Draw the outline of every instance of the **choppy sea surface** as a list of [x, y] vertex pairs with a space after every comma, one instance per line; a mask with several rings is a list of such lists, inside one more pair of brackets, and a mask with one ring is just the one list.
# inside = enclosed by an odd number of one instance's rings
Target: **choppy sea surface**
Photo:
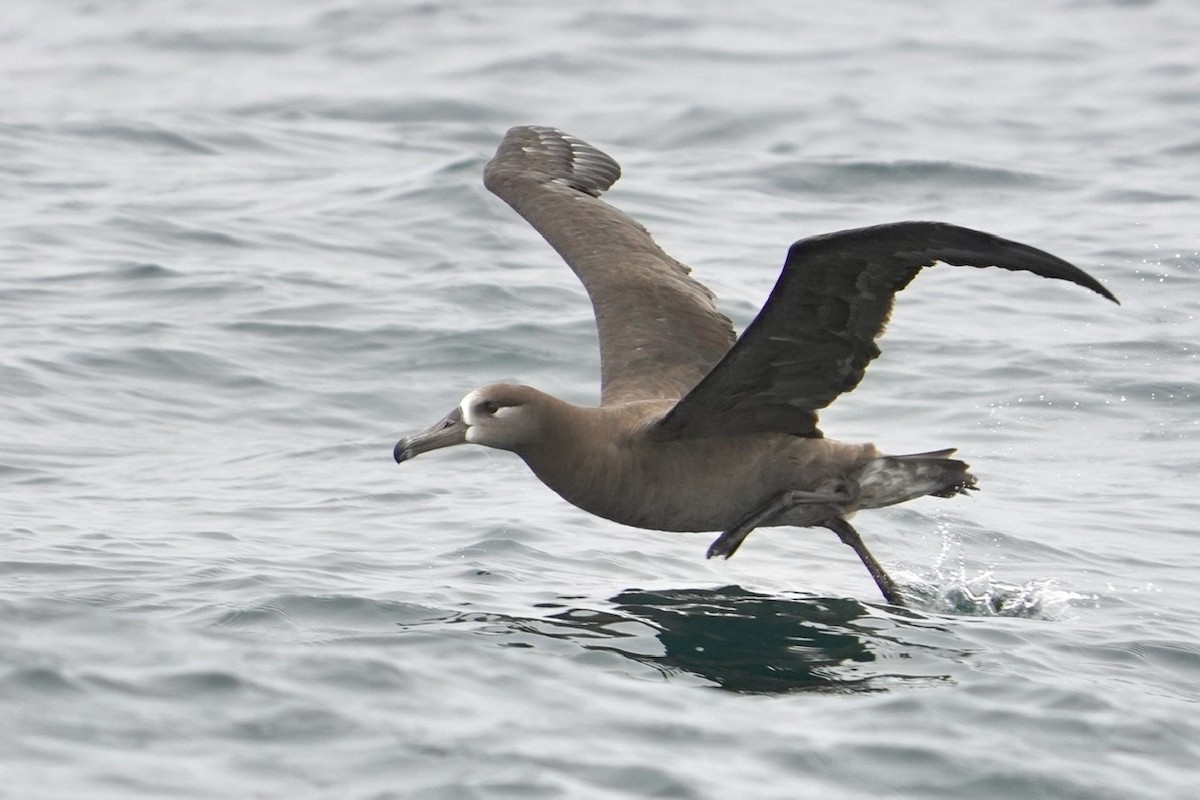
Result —
[[[8, 2], [0, 12], [0, 790], [2, 798], [1192, 798], [1200, 784], [1200, 371], [1200, 64], [1194, 56], [1200, 9], [1192, 0], [1001, 2], [519, 2]], [[767, 296], [789, 242], [812, 233], [900, 219], [942, 219], [1029, 242], [1079, 264], [1121, 297], [1119, 308], [1077, 287], [1018, 274], [934, 267], [903, 293], [866, 381], [822, 415], [827, 434], [903, 453], [956, 445], [982, 481], [979, 494], [860, 514], [858, 528], [915, 602], [909, 611], [885, 606], [861, 563], [826, 530], [759, 530], [730, 562], [703, 559], [710, 536], [644, 532], [595, 519], [559, 500], [509, 454], [464, 447], [394, 465], [394, 440], [435, 421], [479, 383], [516, 379], [584, 404], [597, 398], [598, 362], [590, 306], [572, 274], [528, 226], [480, 185], [481, 168], [511, 124], [558, 125], [614, 154], [626, 174], [608, 198], [643, 221], [744, 327]]]

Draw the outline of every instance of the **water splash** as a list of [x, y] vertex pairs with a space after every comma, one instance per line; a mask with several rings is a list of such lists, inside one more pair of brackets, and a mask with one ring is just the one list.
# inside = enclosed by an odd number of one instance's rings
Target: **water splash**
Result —
[[963, 555], [960, 537], [951, 532], [949, 523], [941, 522], [938, 526], [942, 541], [940, 551], [929, 572], [925, 574], [911, 573], [903, 576], [902, 590], [916, 608], [936, 613], [971, 616], [997, 616], [1039, 619], [1060, 619], [1074, 602], [1097, 598], [1060, 588], [1054, 578], [1034, 579], [1021, 584], [1012, 584], [996, 579], [993, 566], [979, 571], [968, 568]]

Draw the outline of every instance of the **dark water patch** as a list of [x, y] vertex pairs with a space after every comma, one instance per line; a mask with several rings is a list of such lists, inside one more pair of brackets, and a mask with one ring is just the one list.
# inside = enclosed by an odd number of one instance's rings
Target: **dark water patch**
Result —
[[[34, 466], [27, 463], [16, 463], [12, 461], [0, 460], [0, 477], [12, 485], [27, 485], [32, 486], [40, 484], [54, 486], [63, 486], [64, 480], [58, 473], [57, 469], [51, 470], [41, 466]], [[3, 458], [13, 458], [8, 456]]]
[[205, 30], [143, 30], [131, 34], [130, 40], [138, 46], [170, 53], [189, 52], [204, 55], [232, 55], [270, 57], [291, 54], [301, 47], [285, 27], [274, 26], [218, 27]]
[[[323, 299], [301, 304], [278, 303], [268, 307], [256, 308], [246, 313], [242, 319], [225, 325], [308, 324], [317, 325], [334, 322], [352, 324], [356, 314], [356, 308], [346, 301], [329, 299], [329, 293], [345, 288], [335, 283], [320, 287], [320, 281], [314, 278], [309, 284], [317, 289]], [[352, 328], [345, 332], [354, 332]]]
[[464, 125], [470, 122], [505, 118], [496, 108], [489, 103], [445, 97], [432, 98], [408, 97], [397, 99], [359, 98], [336, 98], [318, 95], [303, 95], [281, 102], [272, 100], [243, 104], [231, 110], [233, 114], [243, 117], [258, 117], [289, 121], [310, 119], [399, 124], [442, 124]]
[[46, 666], [23, 666], [10, 669], [0, 675], [0, 696], [28, 702], [30, 695], [46, 695], [52, 697], [60, 697], [66, 694], [73, 694], [85, 691], [80, 682], [59, 669]]
[[240, 540], [237, 536], [226, 531], [212, 530], [201, 530], [193, 533], [192, 535], [202, 538], [218, 541], [227, 542], [234, 542]]
[[87, 562], [72, 562], [36, 560], [7, 559], [0, 562], [0, 575], [15, 576], [56, 575], [62, 576], [73, 575], [87, 575], [103, 569]]
[[155, 698], [187, 702], [220, 702], [240, 696], [258, 696], [275, 693], [241, 673], [226, 669], [162, 670], [139, 671], [135, 676], [118, 676], [101, 672], [89, 673], [86, 677], [87, 683], [96, 688], [125, 695], [132, 698]]
[[777, 191], [784, 193], [819, 193], [823, 196], [859, 194], [865, 190], [877, 192], [896, 186], [934, 188], [942, 190], [950, 186], [960, 191], [967, 186], [972, 192], [984, 189], [1007, 189], [1051, 188], [1058, 185], [1055, 180], [1043, 175], [1019, 170], [949, 161], [898, 160], [894, 161], [854, 161], [841, 163], [815, 162], [789, 162], [773, 164], [754, 177], [756, 181], [766, 181]]
[[325, 739], [355, 733], [359, 726], [347, 716], [325, 708], [294, 707], [244, 719], [232, 725], [224, 734], [229, 737], [255, 743], [270, 741], [279, 745]]
[[72, 123], [65, 128], [68, 132], [85, 140], [105, 140], [135, 147], [142, 151], [148, 148], [161, 153], [183, 153], [191, 155], [216, 155], [217, 151], [187, 136], [147, 123], [117, 122]]
[[603, 80], [605, 76], [617, 77], [625, 70], [620, 58], [605, 55], [601, 57], [563, 50], [544, 50], [540, 52], [528, 51], [515, 55], [498, 57], [474, 66], [468, 70], [459, 70], [450, 74], [462, 76], [496, 74], [509, 74], [523, 76], [547, 71], [566, 76], [572, 75], [591, 80]]
[[114, 282], [118, 283], [141, 282], [152, 284], [161, 281], [183, 277], [184, 273], [166, 267], [158, 263], [119, 261], [104, 269], [91, 269], [82, 271], [64, 272], [36, 276], [31, 279], [38, 285], [83, 284], [97, 282]]
[[132, 235], [136, 241], [154, 248], [159, 251], [167, 251], [166, 243], [191, 246], [218, 247], [237, 249], [249, 247], [251, 243], [225, 231], [216, 230], [196, 224], [188, 224], [161, 216], [119, 214], [106, 219], [103, 225], [112, 231]]
[[307, 349], [318, 345], [322, 353], [331, 355], [335, 353], [348, 354], [383, 349], [383, 345], [356, 331], [337, 326], [314, 323], [255, 321], [240, 321], [221, 325], [222, 329], [234, 335], [251, 335], [289, 345], [297, 349]]
[[734, 115], [728, 114], [726, 109], [699, 105], [687, 105], [673, 112], [669, 123], [652, 132], [653, 136], [660, 137], [666, 149], [679, 149], [681, 154], [698, 147], [721, 147], [731, 141], [739, 140], [752, 131], [758, 133], [780, 127], [781, 122], [778, 110], [761, 111], [753, 110]]
[[646, 8], [635, 11], [614, 8], [599, 12], [586, 10], [569, 22], [571, 28], [592, 33], [603, 33], [625, 40], [631, 40], [663, 34], [668, 34], [672, 39], [682, 36], [700, 27], [698, 20], [682, 19], [663, 14], [655, 14], [652, 8]]
[[[36, 372], [9, 364], [0, 364], [0, 397], [5, 397], [29, 399], [43, 396], [47, 391], [47, 386], [35, 377]], [[18, 419], [22, 416], [29, 414], [35, 410], [17, 409]]]
[[769, 595], [731, 586], [718, 589], [661, 590], [627, 590], [612, 598], [611, 606], [600, 608], [573, 607], [542, 617], [522, 618], [497, 614], [467, 614], [456, 620], [481, 625], [483, 630], [504, 636], [506, 645], [538, 649], [545, 642], [570, 642], [584, 652], [615, 653], [668, 677], [687, 675], [724, 690], [744, 694], [782, 694], [800, 692], [871, 692], [903, 685], [916, 686], [949, 681], [945, 661], [962, 657], [961, 643], [937, 623], [912, 614], [888, 614], [853, 600]]
[[174, 384], [189, 384], [208, 388], [217, 387], [242, 390], [272, 386], [269, 382], [260, 376], [243, 371], [226, 360], [197, 351], [172, 348], [131, 347], [111, 350], [106, 353], [80, 353], [70, 359], [87, 374], [100, 374], [110, 379], [121, 376], [143, 379], [153, 379]]
[[126, 281], [160, 280], [180, 277], [183, 273], [168, 268], [156, 263], [127, 263], [118, 266], [113, 277], [119, 280]]
[[1182, 141], [1164, 148], [1163, 149], [1163, 155], [1170, 157], [1183, 157], [1200, 156], [1200, 138]]
[[297, 656], [294, 660], [297, 673], [305, 676], [305, 682], [319, 683], [329, 687], [331, 691], [376, 692], [387, 696], [394, 692], [410, 691], [413, 686], [412, 676], [404, 664], [362, 653], [348, 654], [333, 652], [328, 648], [322, 648], [321, 653], [308, 656]]
[[1105, 191], [1096, 198], [1097, 202], [1109, 204], [1122, 205], [1192, 203], [1196, 201], [1196, 196], [1192, 194], [1183, 194], [1171, 192], [1155, 191], [1143, 189], [1121, 189]]

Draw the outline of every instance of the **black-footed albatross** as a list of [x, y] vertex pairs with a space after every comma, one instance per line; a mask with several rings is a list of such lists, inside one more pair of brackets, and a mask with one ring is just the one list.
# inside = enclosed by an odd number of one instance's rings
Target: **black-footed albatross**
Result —
[[661, 251], [640, 223], [598, 198], [621, 176], [618, 163], [595, 147], [552, 127], [522, 126], [509, 129], [484, 171], [484, 184], [538, 230], [581, 280], [594, 306], [601, 357], [601, 399], [598, 407], [576, 406], [527, 386], [495, 383], [471, 391], [451, 413], [427, 431], [401, 439], [393, 451], [397, 463], [438, 448], [470, 442], [517, 453], [546, 485], [572, 504], [607, 519], [640, 528], [685, 532], [722, 531], [707, 555], [731, 557], [754, 527], [768, 526], [826, 527], [857, 552], [889, 603], [905, 605], [896, 585], [847, 520], [858, 509], [883, 507], [927, 495], [950, 497], [975, 488], [976, 479], [950, 449], [911, 455], [884, 455], [872, 444], [850, 444], [822, 437], [816, 412], [856, 386], [879, 351], [874, 341], [885, 327], [895, 296], [922, 268], [938, 262], [979, 267], [994, 266], [1073, 282], [1117, 303], [1108, 289], [1077, 267], [1041, 250], [979, 231], [939, 222], [898, 222], [813, 236], [793, 243], [770, 298], [740, 338], [714, 304], [714, 294], [690, 276], [690, 269]]

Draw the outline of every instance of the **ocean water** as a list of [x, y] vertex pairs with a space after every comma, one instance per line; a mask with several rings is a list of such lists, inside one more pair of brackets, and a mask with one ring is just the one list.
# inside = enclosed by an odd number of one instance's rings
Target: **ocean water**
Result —
[[[1193, 47], [1200, 11], [1190, 0], [1003, 2], [494, 3], [343, 2], [42, 2], [10, 0], [0, 12], [0, 797], [9, 798], [1192, 798], [1200, 785], [1200, 371], [1200, 68]], [[866, 381], [822, 415], [827, 434], [904, 453], [956, 445], [982, 481], [978, 494], [860, 514], [856, 526], [915, 601], [908, 611], [885, 606], [861, 564], [825, 530], [763, 529], [728, 563], [703, 559], [710, 537], [637, 531], [591, 517], [559, 500], [509, 454], [464, 447], [394, 465], [394, 440], [433, 422], [482, 382], [517, 379], [582, 404], [597, 398], [598, 362], [590, 307], [572, 275], [529, 227], [481, 186], [481, 168], [511, 124], [555, 124], [613, 153], [626, 175], [609, 195], [712, 288], [740, 328], [761, 307], [791, 241], [812, 233], [900, 219], [942, 219], [1026, 241], [1081, 265], [1122, 299], [1119, 308], [1077, 287], [994, 270], [930, 269], [903, 293]]]

